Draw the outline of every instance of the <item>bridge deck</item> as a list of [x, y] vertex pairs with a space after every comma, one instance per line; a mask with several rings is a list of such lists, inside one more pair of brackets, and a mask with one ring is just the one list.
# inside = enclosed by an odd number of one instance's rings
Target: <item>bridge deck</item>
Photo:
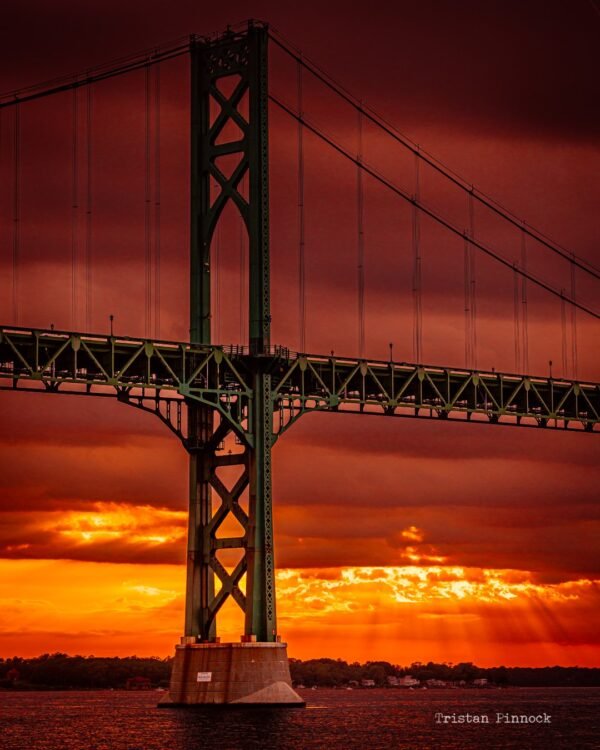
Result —
[[[300, 415], [312, 411], [323, 411], [435, 418], [600, 432], [600, 384], [505, 373], [293, 353], [283, 347], [274, 347], [259, 358], [271, 376], [276, 435], [283, 433]], [[212, 346], [121, 337], [0, 326], [0, 388], [99, 396], [115, 396], [123, 401], [195, 400], [211, 405], [243, 430], [253, 399], [249, 369], [250, 356], [243, 347]]]

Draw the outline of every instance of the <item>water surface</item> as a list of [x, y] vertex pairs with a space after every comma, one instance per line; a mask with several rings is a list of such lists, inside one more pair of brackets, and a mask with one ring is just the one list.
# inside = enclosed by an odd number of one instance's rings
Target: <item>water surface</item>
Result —
[[[264, 709], [158, 709], [155, 704], [162, 694], [156, 692], [0, 692], [0, 749], [5, 750], [197, 750], [313, 750], [322, 749], [375, 750], [392, 748], [403, 750], [574, 750], [600, 749], [599, 689], [525, 689], [509, 688], [501, 690], [451, 690], [407, 691], [394, 689], [346, 690], [321, 689], [301, 691], [307, 703], [307, 709]], [[551, 724], [496, 724], [496, 712], [523, 715], [551, 715]], [[436, 713], [447, 715], [488, 715], [490, 724], [445, 724], [436, 722]]]

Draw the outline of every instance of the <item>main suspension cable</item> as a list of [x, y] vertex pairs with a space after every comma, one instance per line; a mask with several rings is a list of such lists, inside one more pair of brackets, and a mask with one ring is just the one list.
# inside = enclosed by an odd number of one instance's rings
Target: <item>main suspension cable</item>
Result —
[[[464, 237], [465, 232], [444, 217], [436, 213], [432, 208], [421, 202], [416, 200], [376, 170], [362, 161], [361, 168], [378, 182], [394, 193], [410, 203], [417, 206], [419, 210], [459, 237]], [[269, 99], [292, 118], [301, 120], [305, 127], [349, 161], [358, 165], [358, 159], [305, 117], [300, 118], [296, 112], [273, 94], [269, 94]], [[474, 238], [471, 241], [472, 245], [481, 251], [509, 269], [513, 269], [513, 262], [504, 257], [483, 242]], [[521, 277], [526, 278], [553, 295], [560, 298], [560, 291], [528, 271], [519, 268], [517, 271]], [[600, 318], [600, 313], [578, 301], [568, 297], [566, 301], [595, 318]]]
[[371, 122], [397, 142], [465, 192], [471, 193], [474, 199], [516, 227], [520, 228], [529, 236], [537, 241], [549, 250], [574, 263], [579, 268], [600, 281], [600, 270], [587, 260], [578, 257], [533, 227], [526, 225], [510, 211], [482, 191], [475, 188], [455, 172], [412, 141], [373, 109], [366, 106], [357, 98], [317, 65], [292, 47], [289, 41], [271, 27], [269, 37], [279, 48], [302, 65], [319, 81], [366, 117]]
[[193, 35], [164, 44], [162, 48], [147, 50], [106, 63], [100, 66], [25, 87], [5, 92], [0, 95], [0, 109], [17, 106], [18, 104], [49, 96], [76, 88], [86, 87], [94, 83], [142, 69], [189, 53], [192, 45], [196, 43], [197, 36]]

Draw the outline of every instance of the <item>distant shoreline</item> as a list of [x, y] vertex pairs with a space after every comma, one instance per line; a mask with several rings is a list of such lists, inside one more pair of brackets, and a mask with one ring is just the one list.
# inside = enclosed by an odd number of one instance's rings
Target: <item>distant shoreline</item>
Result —
[[[0, 687], [0, 694], [15, 694], [75, 692], [86, 693], [96, 693], [94, 692], [125, 694], [148, 693], [157, 693], [166, 692], [166, 688], [158, 688], [152, 687], [141, 690], [130, 690], [124, 687], [115, 688], [89, 687], [67, 687], [35, 686], [29, 685], [25, 687]], [[326, 686], [311, 688], [304, 686], [295, 686], [295, 690], [300, 691], [301, 694], [325, 691], [343, 692], [347, 690], [356, 690], [360, 692], [373, 692], [420, 693], [430, 692], [439, 693], [446, 692], [451, 693], [454, 689], [439, 687], [412, 690], [391, 688], [386, 686], [380, 686], [365, 688], [330, 687]], [[544, 690], [600, 690], [600, 685], [577, 686], [573, 685], [551, 686], [526, 686], [505, 685], [501, 686], [491, 686], [482, 692], [490, 693], [509, 691]], [[468, 692], [481, 692], [479, 688], [465, 687], [456, 689]]]
[[[456, 664], [449, 663], [415, 662], [408, 666], [398, 666], [385, 661], [375, 661], [362, 664], [327, 658], [304, 660], [290, 658], [290, 670], [293, 683], [296, 688], [335, 688], [368, 689], [381, 688], [405, 690], [440, 689], [486, 690], [507, 687], [600, 687], [600, 668], [576, 667], [500, 667], [483, 668], [468, 662]], [[0, 658], [0, 690], [8, 691], [57, 690], [154, 690], [169, 687], [172, 658], [142, 657], [86, 657], [55, 653], [27, 659], [20, 657]]]

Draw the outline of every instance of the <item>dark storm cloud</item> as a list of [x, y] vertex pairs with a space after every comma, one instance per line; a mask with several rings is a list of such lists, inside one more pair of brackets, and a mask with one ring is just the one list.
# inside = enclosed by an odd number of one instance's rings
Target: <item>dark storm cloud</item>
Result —
[[[478, 125], [490, 130], [548, 133], [568, 133], [580, 140], [597, 136], [598, 118], [589, 105], [597, 99], [598, 17], [591, 3], [581, 0], [571, 3], [537, 0], [480, 3], [473, 0], [427, 0], [419, 3], [378, 3], [350, 9], [340, 1], [324, 4], [309, 1], [298, 7], [271, 2], [256, 2], [251, 9], [255, 15], [269, 21], [308, 54], [317, 57], [329, 70], [375, 103], [385, 101], [402, 120], [424, 119]], [[208, 33], [248, 16], [248, 5], [237, 0], [220, 9], [183, 0], [170, 5], [167, 13], [163, 2], [105, 2], [100, 6], [65, 0], [49, 5], [39, 0], [25, 4], [11, 2], [5, 9], [1, 42], [5, 88], [31, 83], [95, 63], [192, 32]]]
[[376, 417], [365, 419], [363, 415], [327, 415], [315, 413], [305, 415], [277, 446], [276, 452], [300, 450], [311, 447], [324, 449], [328, 447], [350, 453], [385, 456], [457, 459], [484, 458], [519, 461], [535, 464], [548, 462], [549, 456], [554, 464], [566, 464], [582, 470], [597, 468], [598, 448], [593, 440], [587, 441], [586, 435], [534, 430], [515, 430], [507, 427], [498, 434], [498, 428], [488, 425], [471, 425], [449, 422], [442, 431], [434, 429], [428, 420], [385, 419]]
[[[346, 84], [401, 125], [405, 123], [432, 138], [444, 154], [461, 153], [449, 161], [489, 191], [490, 181], [503, 181], [510, 174], [510, 191], [521, 199], [516, 205], [530, 220], [536, 205], [544, 207], [549, 197], [534, 190], [555, 191], [555, 205], [541, 212], [542, 229], [550, 214], [573, 199], [585, 202], [581, 212], [593, 210], [591, 155], [584, 150], [570, 157], [567, 176], [556, 186], [541, 173], [538, 186], [526, 174], [555, 165], [566, 145], [583, 140], [598, 127], [598, 117], [589, 104], [594, 101], [594, 12], [584, 1], [567, 10], [562, 3], [480, 3], [464, 0], [460, 3], [428, 2], [341, 13], [341, 3], [295, 9], [258, 2], [255, 12], [304, 47]], [[94, 260], [98, 290], [95, 308], [104, 323], [110, 311], [131, 331], [137, 328], [135, 311], [125, 287], [132, 284], [143, 296], [143, 90], [141, 74], [96, 88], [95, 107]], [[49, 8], [43, 3], [9, 8], [14, 20], [6, 25], [24, 33], [8, 35], [0, 52], [11, 63], [4, 66], [7, 81], [27, 82], [89, 64], [94, 55], [110, 56], [155, 43], [163, 37], [223, 27], [231, 20], [221, 9], [198, 9], [188, 1], [174, 4], [167, 17], [160, 14], [160, 4], [104, 5], [101, 12], [66, 0]], [[355, 292], [355, 224], [354, 167], [317, 151], [307, 155], [307, 179], [313, 199], [307, 196], [307, 282], [309, 295], [353, 308]], [[377, 193], [366, 178], [367, 308], [371, 330], [378, 328], [372, 308], [396, 297], [410, 297], [411, 279], [410, 216], [406, 206], [391, 196]], [[24, 278], [31, 263], [62, 257], [69, 238], [70, 194], [66, 187], [59, 209], [57, 181], [69, 182], [69, 142], [55, 152], [67, 164], [61, 179], [57, 169], [36, 170], [35, 120], [24, 107], [24, 162], [30, 161], [22, 182], [23, 208], [28, 214], [22, 230]], [[175, 159], [169, 174], [163, 175], [162, 215], [163, 241], [163, 280], [178, 277], [178, 285], [185, 282], [175, 269], [184, 267], [187, 219], [181, 209], [186, 201], [185, 148], [187, 80], [183, 65], [165, 73], [163, 92], [175, 92], [163, 106], [163, 158]], [[273, 116], [273, 232], [274, 277], [287, 298], [288, 264], [295, 264], [296, 227], [295, 206], [295, 125]], [[423, 289], [429, 314], [436, 315], [446, 306], [461, 315], [461, 240], [442, 236], [423, 220]], [[512, 275], [482, 259], [478, 290], [481, 315], [511, 316]], [[335, 100], [320, 89], [313, 103], [329, 129], [354, 144], [357, 118], [347, 109], [340, 118]], [[576, 238], [569, 246], [594, 260], [597, 230], [577, 220], [568, 225], [558, 217], [555, 228], [559, 238]], [[389, 139], [378, 144], [367, 127], [365, 160], [386, 165], [410, 193], [413, 164], [405, 175], [392, 157]], [[466, 222], [464, 196], [459, 193], [452, 200], [423, 171], [423, 201], [453, 205], [453, 220], [460, 228]], [[487, 229], [478, 210], [476, 231], [512, 261], [520, 252], [518, 233]], [[52, 103], [53, 116], [45, 119], [44, 143], [69, 117]], [[322, 270], [322, 258], [333, 255], [332, 242], [347, 249], [344, 265]], [[28, 193], [46, 186], [51, 208], [28, 201]], [[530, 248], [530, 268], [543, 276], [550, 267], [547, 256], [537, 261]], [[60, 212], [67, 232], [43, 232], [43, 221], [54, 222]], [[558, 303], [547, 296], [536, 302], [538, 313], [556, 312]], [[69, 273], [67, 264], [51, 268], [57, 289]], [[277, 247], [283, 247], [289, 261], [277, 280]], [[548, 279], [557, 289], [565, 285], [565, 269], [557, 269]], [[551, 129], [557, 142], [545, 153], [539, 137]], [[229, 5], [226, 13], [241, 19], [247, 9], [241, 4]], [[165, 288], [164, 301], [176, 309], [177, 293]], [[506, 163], [508, 145], [517, 137], [509, 173]], [[43, 300], [45, 310], [56, 304], [56, 289], [51, 289], [53, 301]], [[222, 264], [224, 274], [232, 260], [225, 255]], [[6, 181], [4, 210], [10, 210]], [[493, 135], [488, 148], [477, 142]], [[323, 201], [323, 191], [337, 199]], [[36, 326], [45, 316], [35, 314]], [[274, 64], [281, 59], [273, 48]], [[32, 296], [24, 281], [23, 293]], [[399, 281], [392, 290], [390, 277]], [[293, 101], [295, 90], [285, 92]]]
[[120, 443], [118, 439], [111, 444], [97, 446], [86, 444], [85, 440], [73, 444], [31, 443], [1, 444], [0, 510], [66, 509], [80, 508], [97, 501], [113, 501], [178, 509], [185, 507], [186, 466], [184, 453], [175, 441], [139, 438]]

